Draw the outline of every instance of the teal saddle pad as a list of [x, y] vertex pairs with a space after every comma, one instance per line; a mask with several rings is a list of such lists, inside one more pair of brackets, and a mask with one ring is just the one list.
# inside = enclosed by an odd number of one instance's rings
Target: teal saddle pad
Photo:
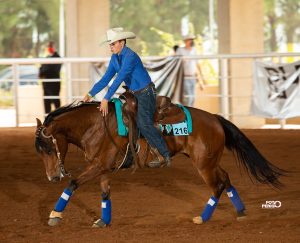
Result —
[[[187, 108], [180, 104], [176, 104], [184, 111], [186, 119], [183, 122], [174, 124], [167, 124], [165, 125], [159, 124], [162, 134], [166, 136], [187, 136], [192, 133], [192, 118], [190, 112]], [[114, 99], [109, 100], [114, 103], [116, 112], [117, 123], [118, 127], [118, 134], [121, 136], [127, 136], [128, 134], [128, 129], [125, 125], [123, 121], [122, 108], [122, 104], [121, 100], [117, 98], [112, 98]]]

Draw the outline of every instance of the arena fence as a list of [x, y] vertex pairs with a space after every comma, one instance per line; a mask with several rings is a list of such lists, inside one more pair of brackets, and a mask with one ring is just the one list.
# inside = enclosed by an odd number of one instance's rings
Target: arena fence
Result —
[[[56, 79], [41, 80], [37, 76], [38, 67], [42, 64], [52, 64], [59, 63], [63, 64], [62, 69], [62, 87], [60, 97], [63, 105], [79, 99], [87, 92], [95, 80], [92, 73], [95, 66], [99, 67], [97, 75], [101, 78], [101, 65], [109, 61], [110, 58], [24, 58], [12, 59], [0, 59], [0, 126], [18, 126], [26, 124], [33, 124], [36, 117], [44, 116], [43, 112], [43, 99], [59, 98], [52, 96], [43, 96], [41, 89], [41, 82], [60, 82]], [[196, 98], [195, 107], [201, 108], [213, 113], [218, 113], [229, 119], [233, 120], [238, 117], [252, 117], [248, 104], [245, 109], [236, 111], [230, 107], [232, 100], [237, 99], [242, 103], [250, 104], [252, 92], [250, 89], [247, 95], [239, 95], [231, 93], [231, 85], [232, 79], [241, 82], [253, 80], [253, 71], [248, 72], [244, 75], [235, 76], [231, 71], [231, 65], [233, 61], [246, 60], [250, 60], [253, 64], [255, 60], [270, 61], [277, 63], [285, 63], [295, 61], [300, 59], [300, 53], [273, 53], [269, 54], [237, 54], [215, 55], [206, 55], [184, 56], [180, 58], [198, 60], [200, 65], [205, 83], [203, 92], [196, 92]], [[33, 74], [28, 73], [23, 73], [23, 66], [28, 67], [30, 64], [33, 69]], [[161, 59], [161, 57], [144, 57], [142, 61], [150, 61]], [[286, 121], [282, 120], [280, 125], [283, 127]]]

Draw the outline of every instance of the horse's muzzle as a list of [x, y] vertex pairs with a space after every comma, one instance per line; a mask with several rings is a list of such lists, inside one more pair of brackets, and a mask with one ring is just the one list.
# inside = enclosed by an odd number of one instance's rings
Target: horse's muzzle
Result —
[[61, 181], [64, 176], [64, 175], [61, 170], [60, 167], [57, 172], [58, 173], [53, 173], [52, 175], [47, 172], [46, 173], [47, 177], [50, 182], [55, 182], [53, 183]]

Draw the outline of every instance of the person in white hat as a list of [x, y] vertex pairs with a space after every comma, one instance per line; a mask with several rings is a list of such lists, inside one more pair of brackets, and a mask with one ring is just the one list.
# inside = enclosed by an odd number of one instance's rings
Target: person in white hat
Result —
[[[195, 99], [195, 87], [197, 80], [201, 81], [199, 82], [201, 90], [203, 90], [203, 76], [200, 68], [197, 64], [197, 60], [189, 59], [191, 60], [184, 60], [184, 76], [183, 97], [183, 104], [187, 106], [193, 107]], [[176, 52], [176, 55], [190, 56], [191, 55], [197, 55], [197, 52], [195, 47], [194, 46], [194, 42], [195, 36], [191, 34], [187, 34], [189, 35], [183, 36], [183, 40], [185, 44], [185, 46], [183, 47], [179, 47]], [[202, 77], [199, 80], [198, 76]]]
[[[170, 166], [171, 162], [170, 153], [166, 144], [161, 134], [154, 126], [154, 116], [156, 105], [156, 92], [155, 87], [139, 56], [136, 53], [126, 46], [126, 39], [132, 39], [136, 37], [134, 33], [125, 31], [121, 28], [108, 29], [105, 42], [109, 44], [110, 49], [113, 54], [106, 72], [102, 78], [97, 82], [83, 99], [84, 102], [88, 102], [99, 92], [107, 86], [112, 78], [117, 74], [115, 79], [102, 100], [100, 106], [100, 110], [105, 117], [108, 113], [108, 102], [114, 94], [123, 81], [136, 98], [138, 102], [137, 125], [141, 133], [150, 145], [152, 147], [156, 148], [163, 157], [164, 159], [164, 165]], [[162, 166], [159, 164], [155, 165], [155, 167]]]

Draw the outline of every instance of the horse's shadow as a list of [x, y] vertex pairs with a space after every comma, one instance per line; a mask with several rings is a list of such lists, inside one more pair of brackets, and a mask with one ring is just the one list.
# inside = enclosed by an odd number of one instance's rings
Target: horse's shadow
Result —
[[[152, 190], [158, 191], [166, 195], [181, 201], [185, 203], [187, 199], [199, 199], [199, 195], [194, 192], [191, 188], [196, 188], [197, 186], [200, 192], [201, 186], [205, 185], [204, 181], [201, 179], [196, 170], [190, 171], [185, 170], [182, 162], [175, 158], [172, 164], [173, 166], [170, 168], [142, 169], [138, 171], [132, 175], [128, 173], [130, 173], [130, 169], [125, 170], [118, 173], [113, 176], [114, 177], [112, 181], [113, 184], [112, 189], [114, 192], [126, 190], [126, 184], [137, 184], [142, 185], [151, 189]], [[185, 168], [190, 168], [191, 160], [186, 158], [184, 164], [189, 165]]]

